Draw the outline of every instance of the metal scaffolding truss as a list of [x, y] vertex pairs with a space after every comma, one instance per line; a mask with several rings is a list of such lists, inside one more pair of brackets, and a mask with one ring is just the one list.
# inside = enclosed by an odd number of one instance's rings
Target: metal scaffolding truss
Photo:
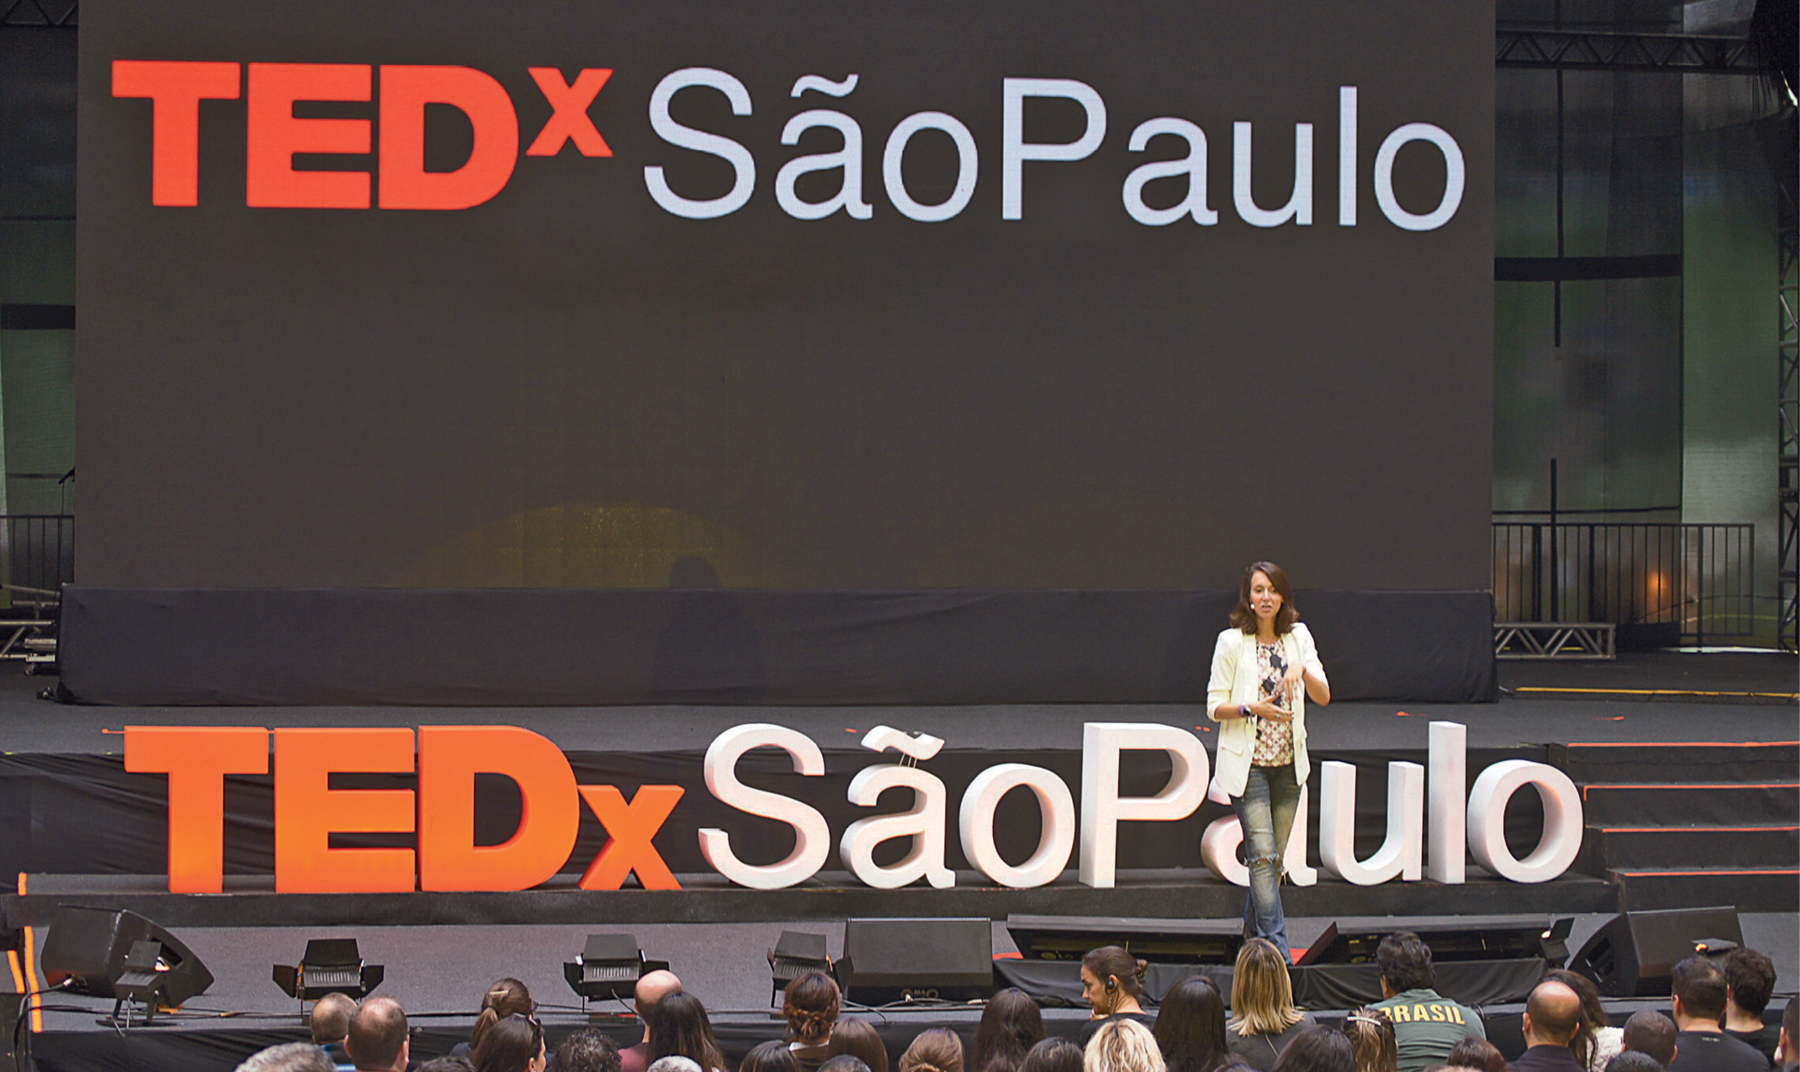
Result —
[[78, 24], [77, 14], [78, 6], [77, 0], [0, 0], [0, 27], [15, 28], [75, 28]]
[[1783, 183], [1779, 195], [1778, 282], [1778, 346], [1779, 528], [1777, 569], [1779, 578], [1778, 643], [1789, 651], [1800, 650], [1800, 318], [1800, 221], [1793, 186]]
[[1503, 68], [1738, 74], [1755, 75], [1765, 70], [1746, 39], [1674, 34], [1643, 34], [1542, 30], [1501, 30], [1497, 31], [1496, 66]]

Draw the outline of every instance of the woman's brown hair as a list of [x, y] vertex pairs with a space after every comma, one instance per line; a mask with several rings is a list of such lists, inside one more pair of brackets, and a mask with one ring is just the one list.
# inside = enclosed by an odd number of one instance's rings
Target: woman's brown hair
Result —
[[1230, 618], [1230, 624], [1246, 633], [1257, 633], [1258, 620], [1249, 600], [1253, 576], [1258, 572], [1265, 574], [1283, 601], [1274, 621], [1274, 629], [1277, 636], [1288, 633], [1299, 617], [1294, 605], [1292, 585], [1285, 571], [1271, 562], [1257, 561], [1245, 569], [1240, 588], [1240, 599]]
[[1397, 1043], [1393, 1021], [1385, 1010], [1360, 1007], [1347, 1014], [1342, 1026], [1343, 1033], [1352, 1043], [1358, 1072], [1395, 1072], [1397, 1061]]
[[804, 1043], [817, 1044], [827, 1040], [838, 1018], [841, 1002], [839, 989], [835, 981], [823, 971], [806, 971], [789, 983], [784, 992], [783, 1014], [796, 1040]]
[[478, 1047], [485, 1033], [497, 1022], [513, 1015], [531, 1015], [536, 1007], [525, 984], [514, 978], [502, 978], [491, 985], [483, 997], [477, 1019], [471, 1031], [471, 1047]]
[[1119, 988], [1124, 994], [1135, 997], [1142, 990], [1142, 975], [1147, 969], [1147, 963], [1134, 957], [1120, 946], [1110, 945], [1091, 950], [1083, 957], [1082, 966], [1104, 983], [1111, 977], [1117, 978]]
[[963, 1072], [963, 1047], [960, 1037], [953, 1031], [943, 1028], [934, 1028], [921, 1032], [911, 1043], [898, 1062], [899, 1072]]

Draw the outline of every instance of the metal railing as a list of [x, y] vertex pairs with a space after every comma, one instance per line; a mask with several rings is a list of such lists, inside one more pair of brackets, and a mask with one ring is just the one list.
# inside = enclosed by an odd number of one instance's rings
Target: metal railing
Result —
[[1603, 622], [1618, 625], [1669, 626], [1682, 643], [1699, 645], [1714, 639], [1751, 636], [1753, 632], [1753, 524], [1609, 523], [1545, 521], [1493, 521], [1493, 579], [1497, 622]]
[[0, 563], [6, 571], [0, 582], [20, 588], [39, 589], [52, 594], [74, 579], [74, 517], [68, 514], [0, 514]]

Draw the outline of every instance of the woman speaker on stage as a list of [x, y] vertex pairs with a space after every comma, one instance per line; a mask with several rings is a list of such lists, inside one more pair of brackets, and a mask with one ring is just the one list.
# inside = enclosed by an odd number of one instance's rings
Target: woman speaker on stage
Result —
[[1307, 698], [1322, 706], [1330, 702], [1329, 684], [1310, 632], [1298, 620], [1288, 576], [1275, 564], [1258, 561], [1245, 570], [1238, 605], [1216, 643], [1208, 692], [1208, 715], [1220, 725], [1214, 782], [1229, 795], [1240, 819], [1251, 882], [1244, 915], [1246, 936], [1268, 939], [1291, 961], [1279, 888], [1282, 860], [1300, 795], [1311, 768], [1306, 751], [1305, 706]]

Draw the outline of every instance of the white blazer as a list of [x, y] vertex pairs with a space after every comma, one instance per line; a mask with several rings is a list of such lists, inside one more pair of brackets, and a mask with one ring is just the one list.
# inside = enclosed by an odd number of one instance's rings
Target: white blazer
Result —
[[[1255, 743], [1254, 722], [1239, 718], [1220, 721], [1214, 712], [1223, 704], [1251, 704], [1260, 700], [1254, 634], [1232, 627], [1220, 633], [1214, 650], [1207, 700], [1207, 716], [1220, 724], [1213, 787], [1234, 798], [1244, 794]], [[1304, 624], [1296, 622], [1281, 640], [1289, 666], [1300, 666], [1328, 682], [1312, 636]], [[1294, 700], [1292, 728], [1295, 780], [1304, 785], [1311, 771], [1306, 745], [1304, 688]]]

